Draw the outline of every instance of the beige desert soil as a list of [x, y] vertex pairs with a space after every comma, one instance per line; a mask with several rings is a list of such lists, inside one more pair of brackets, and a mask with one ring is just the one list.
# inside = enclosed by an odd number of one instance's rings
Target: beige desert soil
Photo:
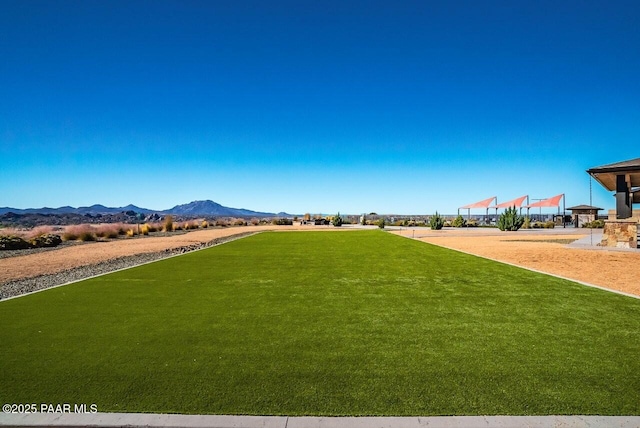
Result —
[[579, 281], [640, 296], [640, 280], [637, 267], [640, 263], [640, 250], [622, 251], [598, 249], [572, 248], [562, 241], [576, 240], [588, 236], [588, 231], [578, 229], [520, 230], [516, 232], [501, 232], [495, 229], [444, 229], [440, 231], [423, 230], [419, 229], [394, 232], [429, 243], [466, 252], [472, 254], [521, 266]]
[[132, 239], [121, 239], [109, 241], [88, 243], [39, 253], [0, 259], [0, 283], [19, 279], [60, 272], [81, 266], [91, 265], [115, 258], [139, 254], [156, 252], [201, 243], [205, 243], [215, 239], [246, 233], [273, 230], [327, 230], [329, 227], [315, 226], [247, 226], [220, 229], [210, 228], [172, 236], [156, 237], [151, 236]]

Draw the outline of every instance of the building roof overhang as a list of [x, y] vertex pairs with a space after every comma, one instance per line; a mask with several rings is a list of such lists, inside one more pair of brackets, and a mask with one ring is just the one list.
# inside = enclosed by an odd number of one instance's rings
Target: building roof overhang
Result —
[[[616, 181], [618, 175], [625, 175], [628, 184], [630, 188], [635, 188], [640, 187], [640, 158], [615, 163], [589, 169], [587, 172], [588, 173], [609, 191], [616, 191]], [[634, 195], [634, 199], [638, 197], [638, 195]]]
[[579, 206], [569, 207], [568, 206], [567, 210], [575, 211], [582, 210], [594, 210], [598, 211], [599, 210], [603, 210], [603, 208], [587, 205], [577, 205]]

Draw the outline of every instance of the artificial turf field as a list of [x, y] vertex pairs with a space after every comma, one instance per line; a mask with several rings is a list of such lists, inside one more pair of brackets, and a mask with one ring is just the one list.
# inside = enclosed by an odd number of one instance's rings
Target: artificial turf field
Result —
[[282, 415], [521, 415], [570, 414], [640, 415], [640, 300], [630, 298], [377, 231], [266, 233], [211, 248], [0, 303], [0, 400], [4, 403], [96, 403], [99, 411]]

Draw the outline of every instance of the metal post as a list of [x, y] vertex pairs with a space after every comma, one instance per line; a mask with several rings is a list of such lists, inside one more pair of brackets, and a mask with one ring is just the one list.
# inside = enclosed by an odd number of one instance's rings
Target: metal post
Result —
[[[536, 201], [541, 201], [545, 199], [546, 198], [531, 198], [531, 200]], [[541, 221], [541, 208], [543, 207], [539, 207], [539, 216], [538, 221]]]
[[[589, 190], [589, 198], [590, 196], [589, 203], [590, 207], [593, 207], [592, 196], [592, 182], [593, 178], [590, 173]], [[593, 247], [593, 227], [591, 227], [590, 230], [590, 243]], [[594, 220], [596, 219], [594, 215]], [[594, 222], [592, 225], [595, 224]]]

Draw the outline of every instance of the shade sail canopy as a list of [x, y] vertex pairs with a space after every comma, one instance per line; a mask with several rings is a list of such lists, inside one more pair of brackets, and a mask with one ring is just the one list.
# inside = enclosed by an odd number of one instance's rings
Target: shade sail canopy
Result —
[[502, 208], [507, 208], [515, 206], [516, 207], [522, 207], [523, 202], [528, 198], [528, 195], [525, 195], [518, 198], [505, 202], [496, 205], [489, 208], [493, 208], [497, 209]]
[[564, 197], [564, 193], [556, 196], [536, 202], [532, 204], [530, 204], [526, 206], [527, 208], [542, 207], [559, 207], [560, 205], [560, 200]]
[[493, 197], [489, 198], [475, 203], [460, 207], [460, 209], [465, 209], [484, 208], [488, 208], [493, 201], [497, 199], [496, 195]]
[[587, 172], [608, 190], [611, 191], [616, 191], [616, 177], [619, 175], [625, 175], [629, 186], [633, 188], [640, 187], [640, 158], [620, 162], [606, 165], [589, 169]]

